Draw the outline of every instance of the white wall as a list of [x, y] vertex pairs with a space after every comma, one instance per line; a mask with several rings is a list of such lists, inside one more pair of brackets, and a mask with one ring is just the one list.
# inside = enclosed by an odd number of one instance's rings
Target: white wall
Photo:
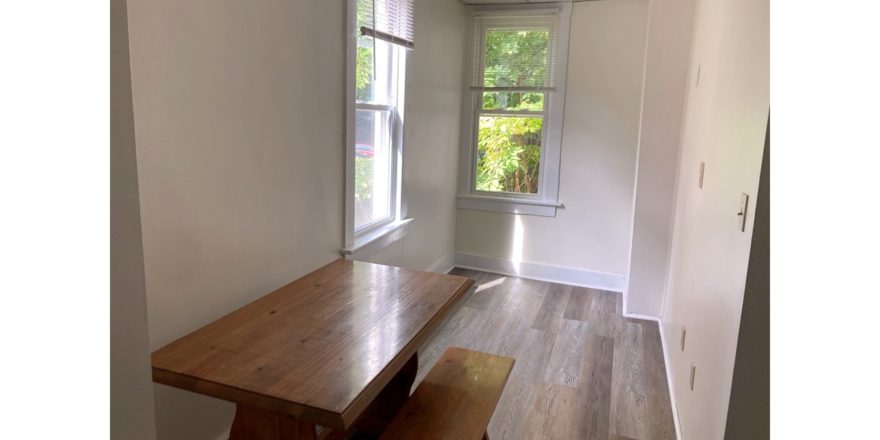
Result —
[[644, 83], [633, 218], [632, 245], [625, 305], [627, 314], [660, 317], [667, 275], [669, 246], [671, 236], [676, 172], [678, 167], [679, 148], [691, 44], [694, 0], [650, 0], [650, 5]]
[[[243, 2], [232, 0], [157, 1], [132, 0], [129, 13], [131, 30], [132, 67], [151, 349], [156, 349], [315, 268], [338, 257], [342, 230], [343, 96], [344, 2]], [[222, 401], [156, 385], [157, 428], [160, 439], [212, 439], [227, 429], [234, 407]]]
[[[555, 217], [519, 216], [509, 214], [458, 209], [456, 243], [456, 252], [503, 258], [518, 258], [522, 261], [614, 275], [622, 280], [626, 277], [629, 256], [634, 184], [648, 7], [647, 0], [601, 0], [573, 4], [563, 127], [560, 187], [560, 199], [565, 205]], [[515, 231], [521, 229], [521, 255], [514, 255]]]
[[112, 0], [111, 5], [111, 297], [110, 301], [111, 315], [111, 437], [117, 439], [156, 439], [156, 434], [150, 369], [143, 253], [138, 191], [138, 182], [131, 84], [126, 0]]
[[[728, 407], [752, 231], [769, 105], [769, 0], [698, 0], [684, 130], [678, 179], [669, 281], [662, 324], [673, 392], [677, 401], [684, 439], [721, 439], [723, 435]], [[745, 233], [738, 229], [738, 214], [741, 193], [751, 194], [750, 210]], [[706, 163], [703, 190], [697, 188], [698, 168], [701, 161]], [[681, 326], [687, 326], [687, 340], [684, 353], [678, 347]], [[689, 385], [690, 365], [697, 365], [695, 387], [691, 392]], [[700, 71], [698, 88], [696, 82], [698, 66]]]
[[432, 267], [442, 270], [451, 268], [454, 251], [455, 223], [455, 201], [459, 135], [465, 41], [467, 30], [466, 6], [456, 0], [422, 0], [415, 3], [416, 50], [408, 52], [405, 118], [403, 179], [403, 195], [405, 215], [416, 219], [410, 226], [408, 235], [367, 260], [377, 262], [421, 269]]
[[[343, 244], [345, 0], [244, 2], [229, 0], [131, 0], [130, 10], [132, 66], [151, 349], [155, 349], [336, 258]], [[385, 263], [426, 268], [450, 253], [453, 240], [454, 191], [464, 26], [456, 17], [464, 8], [456, 0], [432, 1], [417, 1], [416, 49], [408, 79], [418, 90], [408, 87], [408, 100], [404, 183], [409, 214], [416, 219], [407, 238], [375, 257]], [[232, 404], [159, 385], [155, 386], [158, 436], [163, 439], [214, 439], [228, 428], [233, 412]]]

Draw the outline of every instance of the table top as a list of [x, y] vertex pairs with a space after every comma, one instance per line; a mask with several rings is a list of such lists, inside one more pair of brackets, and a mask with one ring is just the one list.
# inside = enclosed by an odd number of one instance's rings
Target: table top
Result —
[[466, 293], [474, 281], [468, 278], [347, 260], [337, 260], [281, 288], [154, 352], [152, 358], [154, 381], [235, 402], [280, 412], [342, 430], [348, 429], [366, 407], [442, 322], [454, 304]]

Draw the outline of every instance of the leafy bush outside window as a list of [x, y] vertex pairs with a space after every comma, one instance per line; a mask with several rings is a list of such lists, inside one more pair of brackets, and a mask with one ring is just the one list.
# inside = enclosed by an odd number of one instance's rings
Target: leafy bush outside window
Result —
[[477, 176], [476, 189], [482, 191], [496, 191], [537, 194], [538, 190], [538, 183], [541, 147], [541, 135], [543, 119], [539, 117], [520, 117], [480, 116], [479, 123]]

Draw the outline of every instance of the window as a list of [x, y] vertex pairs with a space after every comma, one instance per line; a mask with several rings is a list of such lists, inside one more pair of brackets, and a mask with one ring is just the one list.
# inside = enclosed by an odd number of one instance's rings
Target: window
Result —
[[388, 222], [394, 218], [396, 177], [395, 168], [399, 138], [400, 111], [398, 111], [398, 83], [402, 76], [399, 67], [404, 54], [394, 44], [360, 35], [358, 39], [358, 53], [354, 156], [355, 167], [354, 180], [354, 224], [356, 232]]
[[460, 189], [458, 207], [469, 209], [486, 209], [498, 211], [553, 216], [558, 205], [558, 181], [565, 71], [570, 5], [562, 4], [553, 8], [506, 7], [502, 8], [483, 7], [474, 10], [472, 35], [474, 48], [471, 58], [471, 73], [469, 86], [465, 93], [466, 102], [470, 103], [467, 118], [470, 122], [464, 129]]
[[407, 50], [414, 48], [412, 26], [412, 0], [349, 0], [348, 101], [346, 148], [346, 243], [342, 253], [349, 255], [406, 224], [400, 214], [400, 176], [403, 124], [403, 112], [406, 54]]

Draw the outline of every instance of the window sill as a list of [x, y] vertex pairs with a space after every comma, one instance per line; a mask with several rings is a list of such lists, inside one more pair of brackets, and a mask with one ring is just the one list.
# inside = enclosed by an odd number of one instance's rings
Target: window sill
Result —
[[564, 208], [564, 205], [560, 202], [540, 200], [518, 199], [512, 198], [494, 197], [467, 195], [457, 195], [457, 208], [462, 209], [486, 211], [550, 217], [555, 217], [558, 208]]
[[341, 249], [341, 254], [347, 259], [362, 259], [378, 252], [398, 240], [404, 237], [408, 231], [408, 225], [413, 221], [413, 217], [397, 221], [384, 226], [370, 231], [355, 237], [354, 244], [348, 247]]

